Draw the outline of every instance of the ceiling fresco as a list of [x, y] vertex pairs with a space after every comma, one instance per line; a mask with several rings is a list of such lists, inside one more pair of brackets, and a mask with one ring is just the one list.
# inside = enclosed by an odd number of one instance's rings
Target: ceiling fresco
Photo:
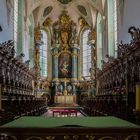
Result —
[[[31, 0], [33, 1], [26, 0], [27, 6], [27, 19], [32, 13], [35, 20], [35, 25], [37, 26], [39, 22], [42, 25], [47, 18], [50, 17], [53, 23], [58, 19], [62, 11], [67, 11], [70, 16], [70, 17], [78, 26], [78, 20], [80, 17], [84, 18], [84, 19], [89, 26], [95, 26], [96, 22], [96, 18], [98, 10], [102, 15], [102, 11], [104, 10], [100, 9], [103, 7], [102, 4], [104, 4], [106, 0]], [[101, 4], [101, 7], [100, 5]]]

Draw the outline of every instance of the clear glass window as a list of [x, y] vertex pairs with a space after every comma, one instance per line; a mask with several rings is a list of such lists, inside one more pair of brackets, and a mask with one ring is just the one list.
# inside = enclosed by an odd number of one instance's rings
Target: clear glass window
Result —
[[43, 42], [41, 46], [40, 47], [40, 64], [41, 72], [40, 73], [42, 77], [47, 77], [47, 55], [48, 41], [47, 33], [45, 31], [41, 30], [42, 37], [41, 40]]
[[85, 30], [83, 34], [82, 42], [83, 48], [83, 75], [86, 79], [90, 79], [90, 71], [89, 73], [91, 66], [91, 48], [88, 44], [88, 35], [90, 31], [89, 29], [87, 30]]

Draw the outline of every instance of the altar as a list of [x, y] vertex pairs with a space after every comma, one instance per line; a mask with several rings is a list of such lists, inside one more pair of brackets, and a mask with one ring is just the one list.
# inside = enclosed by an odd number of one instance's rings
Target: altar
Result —
[[75, 104], [76, 102], [76, 95], [56, 95], [55, 98], [55, 103], [66, 104]]
[[54, 103], [67, 104], [72, 104], [76, 103], [76, 86], [78, 82], [78, 62], [80, 49], [78, 45], [77, 38], [76, 23], [74, 23], [72, 19], [71, 19], [66, 11], [63, 11], [58, 20], [58, 21], [55, 22], [53, 26], [53, 31], [54, 35], [53, 46], [51, 50], [52, 58], [52, 64], [53, 68], [52, 75], [53, 81], [52, 79], [53, 91], [53, 95]]

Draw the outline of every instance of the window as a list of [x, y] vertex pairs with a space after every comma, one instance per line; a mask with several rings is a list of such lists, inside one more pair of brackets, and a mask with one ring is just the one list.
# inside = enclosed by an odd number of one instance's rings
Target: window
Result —
[[117, 21], [117, 2], [118, 1], [114, 0], [114, 25], [115, 39], [115, 57], [117, 57], [117, 50], [118, 46], [117, 48], [118, 39], [117, 36], [118, 38], [117, 34], [118, 30], [117, 25], [118, 24]]
[[41, 73], [40, 73], [42, 77], [47, 77], [47, 54], [48, 42], [47, 33], [45, 31], [41, 30], [42, 37], [41, 41], [43, 42], [41, 46], [40, 47], [40, 63]]
[[18, 0], [14, 0], [14, 39], [15, 51], [17, 48], [17, 39], [18, 25]]
[[91, 61], [91, 48], [88, 44], [88, 35], [90, 31], [91, 30], [85, 30], [83, 34], [82, 42], [83, 48], [83, 75], [86, 79], [90, 79], [90, 75]]

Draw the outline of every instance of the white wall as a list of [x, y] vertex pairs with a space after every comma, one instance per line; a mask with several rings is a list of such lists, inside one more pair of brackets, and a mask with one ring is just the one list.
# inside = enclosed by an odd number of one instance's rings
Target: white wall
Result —
[[[12, 21], [12, 16], [11, 19], [9, 19], [8, 18], [8, 15], [10, 12], [7, 13], [7, 11], [6, 0], [0, 0], [0, 25], [2, 28], [2, 32], [0, 32], [0, 43], [8, 40], [13, 40], [13, 28]], [[8, 21], [8, 20], [9, 20], [9, 24]], [[11, 10], [13, 10], [12, 8]]]
[[125, 0], [124, 7], [124, 12], [123, 17], [122, 21], [123, 20], [120, 26], [119, 33], [119, 43], [121, 39], [122, 41], [123, 39], [123, 43], [129, 43], [131, 39], [131, 37], [129, 33], [128, 32], [128, 28], [131, 26], [135, 26], [140, 28], [140, 0]]

